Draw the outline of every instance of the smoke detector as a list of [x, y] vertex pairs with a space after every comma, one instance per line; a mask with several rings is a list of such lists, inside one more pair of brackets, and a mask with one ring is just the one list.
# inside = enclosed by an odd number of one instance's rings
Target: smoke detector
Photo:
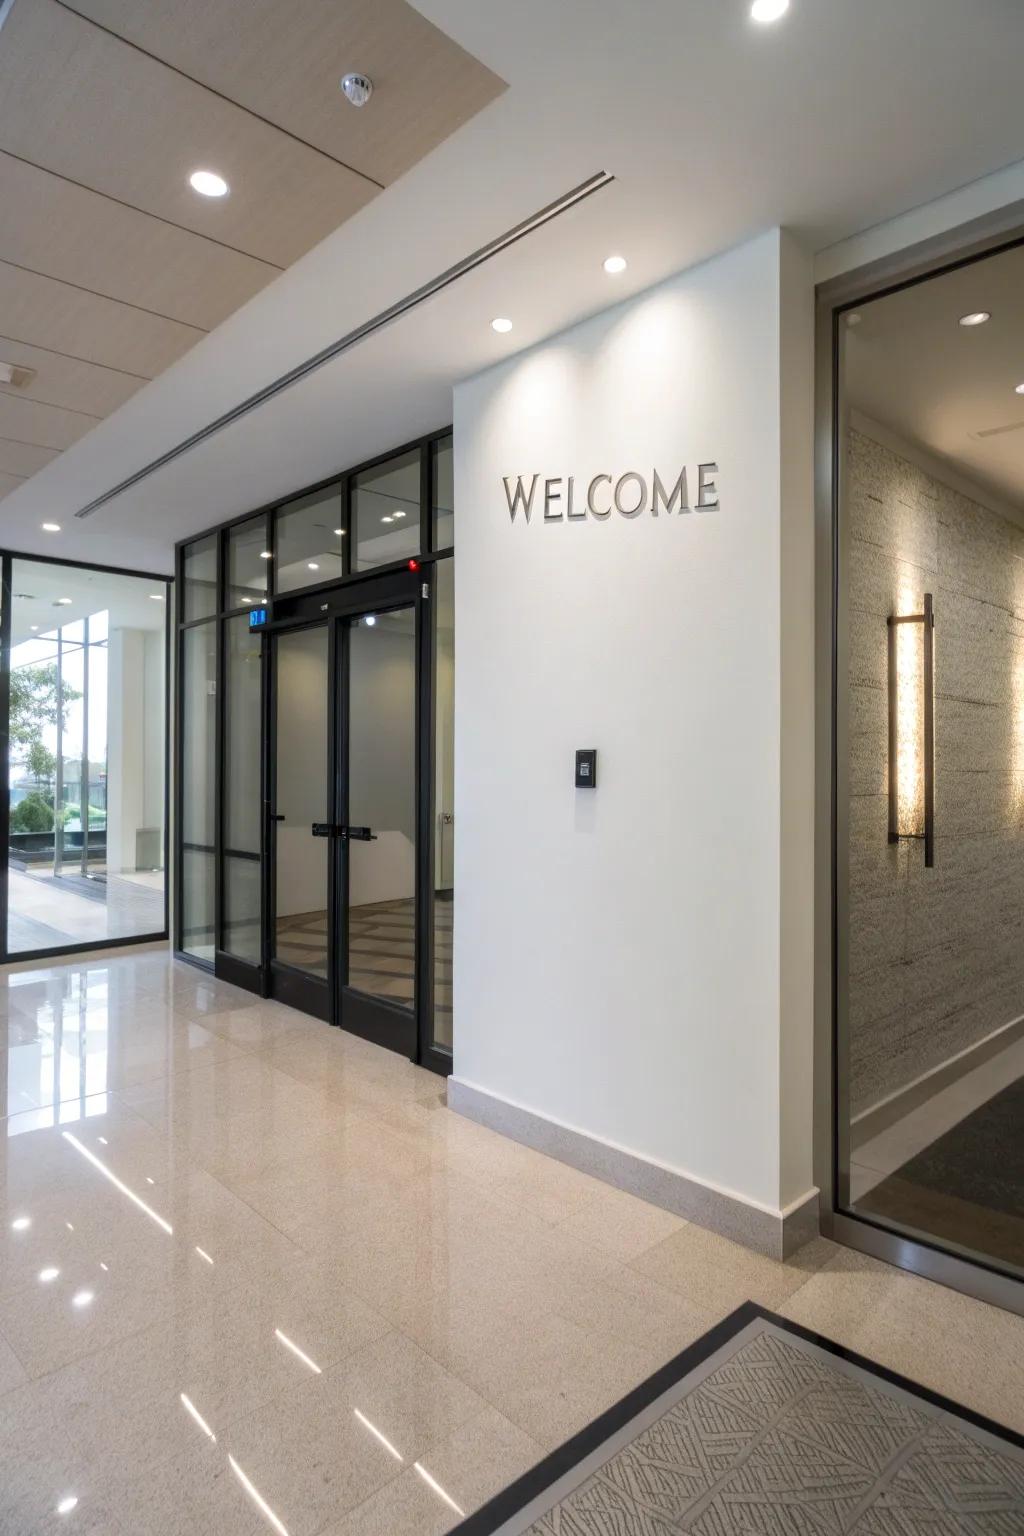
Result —
[[348, 73], [340, 80], [340, 87], [347, 100], [355, 107], [362, 107], [368, 102], [373, 91], [373, 81], [367, 76], [360, 73]]
[[10, 385], [17, 388], [22, 387], [27, 384], [34, 375], [34, 370], [9, 363], [0, 361], [0, 384]]

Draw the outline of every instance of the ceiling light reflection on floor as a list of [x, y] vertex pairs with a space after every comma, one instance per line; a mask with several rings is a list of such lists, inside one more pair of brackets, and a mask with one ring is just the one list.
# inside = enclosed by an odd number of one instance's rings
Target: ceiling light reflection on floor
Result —
[[80, 1309], [90, 1305], [95, 1298], [95, 1293], [89, 1289], [84, 1289], [77, 1292], [72, 1298], [72, 1305]]
[[173, 1235], [173, 1227], [149, 1206], [114, 1174], [93, 1152], [82, 1144], [72, 1133], [65, 1131], [61, 1135], [121, 1192], [157, 1224], [169, 1235]]
[[281, 1536], [289, 1536], [286, 1527], [256, 1488], [230, 1453], [228, 1459], [233, 1471], [253, 1501]]
[[988, 322], [991, 318], [990, 312], [982, 311], [976, 311], [963, 315], [959, 320], [959, 325], [964, 328], [972, 328], [980, 326]]
[[52, 1283], [59, 1276], [60, 1272], [59, 1268], [52, 1266], [47, 1266], [39, 1272], [38, 1278], [41, 1283], [46, 1284]]
[[11, 1224], [12, 1231], [23, 1231], [27, 1229], [31, 1226], [31, 1218], [27, 1216], [21, 1216], [14, 1219]]
[[414, 1465], [415, 1470], [434, 1492], [460, 1517], [465, 1518], [465, 1512], [451, 1497], [422, 1465], [417, 1461]]
[[74, 1495], [67, 1495], [59, 1501], [56, 1507], [56, 1512], [60, 1515], [65, 1515], [71, 1512], [78, 1504], [78, 1498]]
[[183, 1405], [194, 1421], [213, 1443], [216, 1443], [216, 1436], [190, 1399], [183, 1391], [179, 1397]]
[[358, 1408], [353, 1408], [354, 1415], [360, 1422], [397, 1461], [403, 1462], [404, 1458], [393, 1445], [382, 1433]]
[[206, 1263], [212, 1266], [215, 1262], [210, 1255], [202, 1248], [196, 1245], [195, 1250]]
[[317, 1374], [322, 1374], [321, 1368], [296, 1344], [278, 1328], [275, 1328], [275, 1337], [312, 1371]]

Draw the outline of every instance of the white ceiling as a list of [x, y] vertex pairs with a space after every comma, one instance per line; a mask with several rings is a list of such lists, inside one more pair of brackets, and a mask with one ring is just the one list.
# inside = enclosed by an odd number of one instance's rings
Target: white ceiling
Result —
[[[844, 333], [844, 366], [849, 404], [889, 429], [959, 468], [985, 489], [1024, 510], [1024, 396], [1014, 392], [1024, 380], [1024, 247], [971, 264], [858, 308], [856, 324]], [[993, 318], [986, 324], [970, 329], [958, 325], [962, 315], [987, 310]]]
[[[42, 547], [37, 525], [46, 516], [62, 521], [68, 553], [169, 569], [173, 541], [448, 422], [453, 382], [638, 289], [778, 222], [790, 226], [813, 251], [1024, 157], [1018, 64], [1024, 50], [1024, 6], [1005, 0], [795, 0], [785, 21], [769, 29], [751, 25], [747, 0], [517, 0], [421, 0], [419, 10], [511, 87], [140, 392], [0, 504], [0, 538], [19, 547]], [[81, 522], [72, 517], [78, 508], [322, 346], [349, 332], [599, 170], [613, 173], [616, 182]], [[613, 281], [600, 268], [612, 249], [629, 257], [629, 271]], [[500, 312], [515, 320], [512, 334], [498, 338], [488, 324]]]

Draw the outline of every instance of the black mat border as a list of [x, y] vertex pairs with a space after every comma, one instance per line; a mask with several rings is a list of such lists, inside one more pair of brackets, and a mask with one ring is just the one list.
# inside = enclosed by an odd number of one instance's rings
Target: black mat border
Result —
[[635, 1418], [670, 1388], [702, 1364], [755, 1320], [762, 1320], [853, 1365], [883, 1381], [1017, 1449], [1024, 1450], [1024, 1436], [809, 1329], [748, 1300], [593, 1421], [452, 1529], [448, 1536], [489, 1536]]

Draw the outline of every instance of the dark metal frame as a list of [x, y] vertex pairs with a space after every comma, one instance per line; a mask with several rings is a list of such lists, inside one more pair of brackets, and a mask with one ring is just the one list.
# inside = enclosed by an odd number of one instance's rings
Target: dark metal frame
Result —
[[[925, 868], [934, 868], [935, 838], [935, 794], [934, 771], [935, 742], [934, 721], [934, 609], [932, 593], [924, 593], [923, 613], [906, 616], [889, 615], [888, 620], [888, 842], [893, 845], [902, 839], [923, 840]], [[924, 804], [923, 809], [924, 826], [922, 834], [901, 832], [899, 827], [897, 630], [903, 624], [920, 624], [922, 628], [923, 667], [922, 704]]]
[[[451, 437], [451, 427], [442, 428], [178, 542], [175, 565], [180, 606], [177, 618], [174, 805], [179, 849], [182, 823], [183, 695], [181, 686], [185, 633], [193, 627], [216, 624], [217, 695], [214, 738], [216, 784], [214, 865], [214, 961], [184, 951], [181, 932], [183, 859], [175, 860], [175, 952], [178, 957], [262, 997], [271, 996], [395, 1048], [395, 1040], [382, 1038], [381, 1011], [393, 1013], [408, 1025], [408, 1012], [384, 1005], [363, 1008], [356, 992], [341, 996], [347, 956], [339, 952], [327, 984], [273, 959], [273, 827], [276, 748], [274, 635], [328, 623], [330, 692], [328, 729], [332, 755], [339, 749], [338, 711], [344, 707], [344, 622], [363, 613], [412, 606], [416, 613], [417, 893], [417, 951], [415, 985], [415, 1039], [408, 1054], [422, 1065], [445, 1075], [453, 1069], [451, 1053], [436, 1046], [433, 1035], [434, 725], [434, 680], [433, 567], [454, 555], [454, 548], [434, 550], [435, 466], [438, 447]], [[225, 883], [224, 798], [228, 789], [224, 767], [226, 707], [226, 624], [249, 614], [249, 607], [230, 607], [229, 538], [233, 530], [264, 517], [268, 552], [268, 624], [262, 629], [261, 782], [261, 964], [256, 966], [224, 950]], [[353, 488], [357, 477], [412, 451], [420, 454], [420, 554], [390, 564], [354, 572]], [[343, 574], [337, 578], [279, 594], [275, 589], [278, 547], [277, 516], [299, 500], [337, 486], [340, 492]], [[216, 598], [214, 614], [185, 620], [185, 550], [212, 535], [216, 551]], [[336, 922], [344, 889], [345, 853], [340, 839], [332, 838], [336, 848], [329, 862], [329, 920], [337, 943], [345, 945], [344, 925]], [[333, 790], [332, 819], [345, 824], [343, 766], [333, 755], [329, 766]]]
[[[3, 592], [0, 607], [0, 964], [22, 963], [165, 941], [169, 939], [171, 763], [170, 746], [171, 696], [171, 652], [173, 580], [169, 575], [13, 550], [0, 550], [0, 583]], [[50, 948], [9, 951], [7, 943], [9, 905], [10, 767], [9, 755], [10, 660], [13, 619], [13, 565], [16, 560], [129, 577], [158, 584], [165, 591], [164, 693], [164, 797], [163, 811], [164, 919], [162, 929], [154, 933], [76, 942]]]
[[1022, 246], [1021, 206], [948, 233], [822, 286], [818, 291], [817, 360], [816, 496], [818, 609], [817, 626], [818, 704], [816, 818], [816, 1103], [827, 1103], [829, 1115], [816, 1118], [815, 1161], [821, 1192], [822, 1233], [841, 1243], [1005, 1309], [1024, 1315], [1024, 1283], [979, 1256], [965, 1257], [923, 1234], [909, 1235], [880, 1217], [849, 1210], [849, 1126], [840, 1086], [849, 1073], [845, 981], [848, 971], [848, 938], [840, 919], [840, 896], [846, 879], [845, 812], [841, 791], [847, 753], [845, 713], [841, 710], [840, 679], [846, 675], [845, 561], [840, 505], [843, 453], [840, 375], [842, 324], [846, 314], [867, 303]]

